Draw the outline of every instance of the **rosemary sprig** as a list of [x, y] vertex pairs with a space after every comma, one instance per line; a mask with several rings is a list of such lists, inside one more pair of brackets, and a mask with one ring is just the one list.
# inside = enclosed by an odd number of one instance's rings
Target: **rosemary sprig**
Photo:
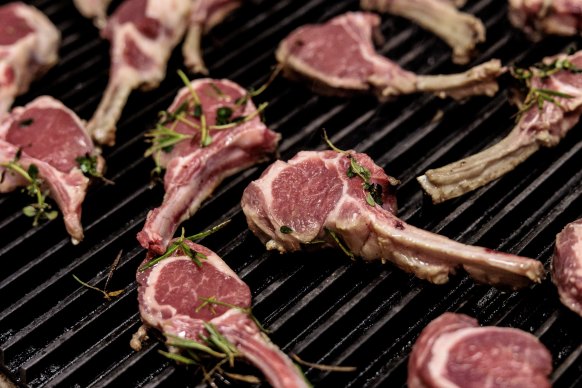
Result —
[[361, 178], [363, 182], [362, 186], [365, 193], [365, 199], [369, 206], [373, 207], [377, 204], [381, 206], [383, 204], [382, 195], [382, 185], [371, 183], [371, 174], [370, 170], [361, 165], [354, 157], [352, 153], [340, 149], [333, 145], [328, 136], [325, 130], [323, 130], [323, 136], [324, 140], [332, 150], [345, 155], [350, 160], [350, 165], [346, 173], [349, 178], [357, 176]]
[[301, 365], [320, 370], [332, 372], [353, 372], [357, 370], [357, 368], [353, 366], [343, 366], [327, 365], [308, 362], [301, 359], [298, 355], [294, 354], [290, 354], [291, 358]]
[[155, 129], [146, 133], [145, 135], [148, 139], [146, 141], [152, 144], [143, 155], [147, 157], [159, 151], [169, 152], [174, 145], [186, 139], [190, 139], [194, 136], [177, 132], [171, 128], [166, 127], [160, 124], [157, 124]]
[[564, 109], [560, 102], [555, 97], [565, 98], [569, 99], [574, 97], [574, 96], [564, 93], [556, 91], [551, 89], [535, 88], [530, 88], [530, 89], [518, 114], [519, 115], [529, 110], [533, 105], [537, 105], [537, 106], [540, 111], [543, 109], [545, 102], [552, 103], [561, 108]]
[[253, 98], [263, 93], [272, 83], [280, 73], [284, 67], [280, 64], [275, 67], [275, 68], [272, 72], [267, 81], [262, 86], [255, 90], [251, 88], [244, 96], [236, 100], [235, 104], [241, 106], [246, 104], [249, 98]]
[[179, 348], [193, 350], [197, 350], [205, 353], [213, 357], [222, 358], [226, 358], [225, 354], [217, 351], [208, 346], [201, 343], [197, 341], [187, 339], [170, 334], [166, 334], [167, 340], [167, 345], [174, 346]]
[[9, 162], [0, 163], [0, 166], [17, 174], [23, 177], [28, 183], [25, 189], [29, 196], [36, 198], [36, 203], [26, 206], [22, 210], [27, 217], [33, 218], [33, 226], [37, 226], [41, 220], [53, 220], [58, 216], [58, 212], [55, 210], [51, 210], [52, 206], [45, 201], [49, 191], [43, 191], [41, 187], [43, 182], [38, 175], [39, 171], [37, 166], [31, 163], [26, 171], [18, 162], [20, 155], [20, 149], [16, 154], [15, 159]]
[[151, 267], [152, 267], [161, 261], [169, 257], [178, 250], [180, 250], [186, 255], [191, 258], [194, 263], [199, 267], [203, 266], [201, 260], [206, 260], [206, 255], [191, 249], [189, 245], [187, 245], [186, 240], [195, 241], [214, 233], [228, 224], [231, 220], [228, 220], [206, 231], [201, 232], [185, 238], [185, 231], [182, 227], [182, 232], [180, 237], [177, 240], [170, 244], [168, 248], [164, 254], [151, 260], [140, 268], [139, 271], [142, 272]]
[[103, 294], [104, 298], [110, 301], [112, 297], [116, 297], [123, 293], [125, 289], [122, 289], [114, 291], [107, 291], [105, 286], [105, 289], [101, 289], [97, 287], [91, 285], [81, 280], [75, 275], [73, 273], [73, 278], [78, 282], [85, 287], [99, 292]]
[[219, 300], [214, 296], [206, 297], [208, 298], [202, 297], [198, 298], [203, 301], [197, 308], [196, 306], [195, 312], [198, 312], [205, 307], [209, 308], [212, 314], [217, 314], [213, 306], [216, 305], [236, 309], [248, 315], [260, 329], [261, 331], [266, 332], [267, 331], [254, 315], [251, 307], [242, 307], [228, 303]]

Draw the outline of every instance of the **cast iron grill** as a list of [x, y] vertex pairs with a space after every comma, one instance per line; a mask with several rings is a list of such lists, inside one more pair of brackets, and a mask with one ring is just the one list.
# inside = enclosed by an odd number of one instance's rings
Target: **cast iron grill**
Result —
[[[118, 126], [118, 146], [105, 150], [109, 178], [116, 182], [115, 186], [94, 185], [85, 202], [83, 218], [87, 239], [77, 247], [71, 245], [60, 218], [34, 229], [20, 210], [28, 199], [16, 193], [0, 196], [0, 261], [0, 366], [10, 379], [23, 386], [193, 386], [197, 384], [186, 371], [157, 354], [162, 345], [151, 339], [138, 354], [129, 348], [129, 340], [140, 324], [136, 298], [135, 270], [145, 255], [135, 239], [149, 209], [161, 203], [162, 187], [149, 188], [152, 160], [143, 158], [143, 133], [156, 121], [156, 113], [168, 106], [181, 83], [175, 75], [182, 59], [177, 53], [170, 61], [167, 78], [156, 91], [133, 94]], [[202, 242], [223, 257], [253, 290], [254, 311], [277, 345], [314, 363], [356, 365], [357, 373], [341, 374], [306, 369], [307, 377], [317, 386], [405, 386], [407, 356], [415, 339], [426, 324], [444, 311], [460, 311], [477, 317], [481, 323], [517, 327], [535, 333], [552, 352], [555, 370], [552, 378], [557, 387], [582, 385], [582, 336], [580, 318], [560, 305], [555, 289], [549, 281], [518, 293], [504, 293], [489, 287], [476, 285], [464, 275], [453, 278], [447, 286], [432, 286], [388, 265], [350, 261], [337, 251], [280, 255], [268, 252], [248, 230], [239, 203], [243, 189], [264, 170], [265, 164], [226, 180], [185, 227], [192, 234], [228, 217], [234, 220], [229, 227]], [[399, 215], [409, 223], [462, 241], [534, 257], [549, 265], [556, 233], [567, 223], [582, 217], [582, 132], [579, 124], [556, 148], [541, 150], [513, 172], [470, 194], [435, 207], [427, 202], [414, 178], [430, 167], [437, 167], [473, 153], [504, 137], [513, 124], [514, 109], [503, 92], [492, 98], [475, 98], [463, 104], [424, 95], [406, 96], [382, 105], [370, 97], [343, 99], [317, 97], [300, 85], [279, 78], [258, 100], [271, 102], [267, 112], [267, 125], [283, 135], [280, 151], [284, 161], [303, 149], [321, 148], [320, 129], [325, 127], [338, 147], [365, 152], [402, 183], [398, 191]], [[306, 23], [321, 22], [346, 11], [358, 9], [358, 1], [281, 1], [253, 0], [239, 10], [205, 40], [205, 58], [214, 78], [227, 77], [246, 87], [262, 85], [274, 63], [273, 51], [280, 40], [295, 28]], [[60, 64], [15, 103], [20, 106], [40, 94], [52, 94], [87, 120], [93, 113], [107, 81], [108, 47], [89, 22], [80, 17], [69, 1], [31, 0], [55, 22], [63, 34]], [[470, 2], [468, 9], [486, 23], [488, 38], [476, 63], [498, 57], [505, 63], [521, 62], [529, 65], [579, 39], [546, 39], [536, 45], [528, 42], [507, 23], [505, 1], [482, 0]], [[453, 72], [461, 69], [450, 64], [448, 48], [433, 36], [401, 19], [384, 16], [382, 29], [388, 40], [379, 50], [408, 69], [421, 73]], [[127, 288], [125, 293], [109, 303], [94, 291], [81, 287], [71, 275], [102, 287], [112, 261], [121, 249], [124, 253], [109, 289]], [[438, 112], [444, 113], [440, 121], [432, 120]]]

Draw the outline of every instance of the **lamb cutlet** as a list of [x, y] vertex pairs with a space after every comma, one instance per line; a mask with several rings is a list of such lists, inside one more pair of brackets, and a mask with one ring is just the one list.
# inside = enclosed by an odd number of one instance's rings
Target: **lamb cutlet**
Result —
[[56, 214], [45, 201], [46, 191], [56, 201], [63, 215], [66, 228], [74, 244], [83, 240], [83, 229], [81, 223], [81, 208], [90, 179], [83, 174], [100, 176], [104, 167], [104, 161], [97, 153], [90, 138], [84, 128], [84, 123], [70, 110], [58, 101], [50, 97], [44, 96], [36, 99], [24, 107], [17, 107], [0, 121], [0, 173], [3, 177], [0, 181], [0, 192], [4, 193], [12, 191], [19, 187], [25, 187], [39, 202], [24, 209], [25, 214], [34, 218], [36, 224], [40, 219], [53, 219]]
[[504, 71], [499, 60], [491, 60], [459, 74], [425, 76], [406, 71], [389, 59], [376, 53], [372, 39], [379, 34], [380, 17], [376, 14], [361, 12], [349, 12], [331, 19], [328, 23], [308, 25], [298, 28], [280, 43], [276, 53], [277, 60], [283, 68], [283, 74], [290, 79], [304, 80], [315, 92], [326, 95], [347, 96], [360, 93], [374, 93], [382, 101], [398, 95], [425, 92], [433, 93], [443, 98], [447, 96], [457, 99], [461, 99], [475, 95], [493, 96], [498, 90], [496, 79]]
[[560, 299], [565, 306], [582, 317], [582, 220], [578, 220], [567, 225], [556, 237], [556, 244], [551, 269], [552, 279], [558, 289]]
[[390, 177], [366, 155], [350, 151], [303, 151], [287, 162], [278, 161], [271, 165], [258, 180], [251, 183], [244, 191], [242, 205], [249, 227], [270, 250], [278, 250], [282, 253], [297, 251], [307, 246], [338, 246], [351, 257], [359, 256], [366, 260], [376, 260], [389, 261], [404, 270], [436, 284], [446, 283], [450, 275], [463, 267], [476, 281], [516, 289], [543, 280], [544, 270], [542, 264], [536, 260], [503, 253], [484, 248], [465, 245], [409, 225], [396, 217], [396, 200], [391, 191], [396, 180]]
[[582, 0], [509, 0], [509, 18], [511, 22], [515, 27], [523, 30], [529, 38], [535, 41], [539, 40], [545, 35], [553, 35], [570, 36], [579, 35], [582, 29]]
[[552, 357], [547, 348], [534, 336], [527, 332], [513, 328], [486, 326], [481, 328], [476, 320], [464, 314], [444, 313], [426, 326], [413, 346], [408, 365], [408, 376], [407, 383], [409, 388], [469, 387], [551, 387], [549, 376], [552, 371]]
[[191, 217], [198, 209], [202, 203], [225, 178], [267, 159], [275, 152], [280, 135], [268, 129], [259, 116], [265, 104], [257, 109], [244, 88], [228, 80], [197, 79], [179, 91], [174, 101], [155, 130], [149, 133], [152, 145], [147, 155], [152, 154], [157, 164], [166, 170], [164, 181], [165, 195], [162, 205], [149, 213], [144, 227], [137, 237], [140, 243], [145, 248], [160, 253], [164, 252], [180, 223]]
[[9, 111], [15, 97], [28, 91], [30, 84], [58, 62], [58, 51], [60, 43], [60, 32], [44, 14], [35, 8], [20, 2], [13, 2], [0, 7], [0, 116]]
[[560, 55], [544, 59], [542, 64], [527, 70], [518, 70], [516, 75], [527, 82], [529, 92], [521, 108], [517, 123], [507, 137], [491, 147], [479, 153], [437, 169], [431, 169], [417, 179], [434, 203], [439, 203], [459, 196], [485, 185], [512, 170], [541, 147], [552, 147], [558, 144], [568, 131], [578, 123], [582, 110], [582, 50], [570, 55]]
[[293, 363], [261, 330], [253, 318], [249, 316], [251, 305], [251, 293], [249, 288], [228, 266], [216, 253], [187, 239], [173, 240], [172, 244], [179, 244], [179, 248], [161, 260], [154, 258], [153, 251], [149, 253], [137, 273], [139, 307], [142, 320], [145, 324], [161, 331], [166, 337], [170, 351], [175, 353], [181, 349], [196, 349], [196, 344], [212, 348], [217, 341], [224, 345], [213, 354], [225, 360], [237, 358], [245, 359], [261, 370], [269, 383], [276, 388], [297, 388], [309, 386], [301, 372]]
[[465, 64], [469, 62], [473, 54], [477, 44], [485, 41], [485, 27], [479, 19], [470, 14], [462, 12], [457, 9], [460, 5], [447, 0], [361, 0], [360, 4], [364, 10], [390, 14], [406, 18], [438, 36], [453, 49], [452, 62], [459, 64]]
[[97, 143], [109, 145], [114, 145], [116, 124], [119, 118], [131, 91], [139, 87], [145, 90], [155, 88], [165, 77], [167, 61], [174, 48], [182, 38], [188, 23], [188, 15], [191, 0], [173, 0], [171, 13], [167, 11], [168, 3], [163, 0], [125, 0], [115, 11], [102, 32], [103, 37], [111, 42], [111, 57], [110, 78], [102, 99], [93, 117], [87, 127]]
[[201, 41], [203, 36], [220, 23], [232, 12], [240, 6], [242, 0], [194, 0], [192, 6], [188, 30], [185, 41], [182, 48], [185, 64], [192, 73], [196, 73], [209, 74], [202, 58]]

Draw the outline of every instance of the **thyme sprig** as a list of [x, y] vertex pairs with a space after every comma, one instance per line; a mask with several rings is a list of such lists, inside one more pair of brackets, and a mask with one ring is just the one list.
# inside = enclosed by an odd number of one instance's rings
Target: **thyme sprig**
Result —
[[293, 353], [294, 354], [290, 354], [291, 358], [299, 364], [305, 366], [316, 369], [324, 371], [335, 372], [353, 372], [357, 370], [357, 368], [353, 366], [344, 366], [328, 365], [308, 362], [301, 359], [298, 355]]
[[[36, 203], [26, 206], [22, 210], [23, 214], [29, 217], [33, 218], [33, 226], [37, 226], [40, 221], [49, 220], [53, 220], [58, 216], [58, 212], [55, 210], [51, 210], [52, 206], [46, 202], [46, 198], [48, 195], [48, 191], [43, 191], [41, 187], [43, 182], [39, 175], [38, 167], [34, 164], [30, 164], [26, 170], [18, 161], [20, 157], [20, 149], [13, 160], [9, 162], [0, 163], [0, 166], [17, 174], [24, 178], [28, 183], [24, 190], [30, 196], [36, 199]], [[2, 175], [2, 179], [4, 179], [4, 175]]]
[[200, 122], [200, 129], [201, 135], [200, 146], [205, 147], [211, 144], [212, 140], [209, 134], [206, 117], [202, 107], [200, 98], [192, 86], [190, 81], [186, 75], [182, 70], [178, 70], [178, 75], [182, 80], [185, 86], [189, 89], [194, 105], [194, 117], [198, 118]]
[[80, 169], [86, 177], [92, 177], [97, 178], [101, 180], [106, 184], [114, 184], [114, 182], [104, 177], [98, 170], [98, 161], [97, 156], [93, 156], [89, 154], [84, 155], [86, 156], [80, 156], [75, 159]]
[[214, 233], [228, 224], [231, 220], [228, 220], [210, 229], [185, 238], [185, 231], [182, 227], [182, 232], [180, 237], [169, 245], [165, 253], [151, 260], [138, 269], [142, 272], [151, 267], [152, 267], [161, 261], [169, 257], [178, 250], [181, 250], [186, 256], [190, 257], [195, 264], [199, 267], [203, 266], [201, 261], [207, 259], [206, 255], [203, 254], [192, 249], [185, 241], [195, 241]]
[[247, 122], [251, 120], [262, 113], [269, 104], [266, 102], [260, 104], [257, 109], [248, 115], [244, 116], [241, 116], [233, 118], [228, 122], [223, 124], [218, 124], [209, 126], [209, 130], [223, 130], [233, 128], [239, 125]]
[[114, 297], [121, 295], [125, 290], [125, 288], [120, 290], [112, 291], [107, 291], [110, 280], [112, 278], [113, 274], [117, 268], [122, 255], [122, 251], [120, 251], [114, 260], [109, 270], [103, 289], [91, 285], [79, 279], [76, 275], [72, 275], [75, 280], [79, 283], [85, 287], [99, 292], [103, 294], [104, 298], [110, 301]]
[[325, 130], [323, 130], [323, 134], [324, 140], [332, 150], [345, 155], [350, 160], [350, 164], [346, 173], [349, 178], [357, 176], [361, 178], [363, 182], [362, 186], [365, 193], [365, 199], [369, 206], [374, 207], [376, 204], [383, 205], [382, 194], [383, 190], [380, 184], [371, 183], [371, 174], [370, 170], [360, 164], [350, 152], [342, 150], [333, 145], [328, 136]]
[[244, 96], [236, 100], [235, 104], [241, 106], [247, 103], [248, 99], [253, 98], [263, 93], [272, 83], [280, 73], [284, 67], [280, 64], [275, 67], [275, 68], [271, 73], [268, 80], [260, 87], [257, 89], [250, 88]]

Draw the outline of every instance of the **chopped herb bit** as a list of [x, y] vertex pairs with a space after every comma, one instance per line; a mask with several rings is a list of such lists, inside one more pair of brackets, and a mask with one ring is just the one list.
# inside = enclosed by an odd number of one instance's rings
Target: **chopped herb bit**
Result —
[[293, 233], [293, 229], [288, 226], [283, 225], [283, 226], [280, 227], [280, 232], [284, 234], [288, 234]]
[[383, 203], [382, 197], [383, 191], [382, 186], [379, 184], [367, 183], [364, 184], [364, 189], [368, 192], [367, 196], [372, 198], [373, 202], [381, 206]]
[[81, 280], [75, 275], [73, 273], [73, 278], [78, 282], [85, 287], [99, 292], [103, 294], [105, 299], [109, 300], [113, 297], [117, 297], [123, 293], [125, 289], [123, 289], [115, 291], [106, 291], [106, 285], [104, 290], [97, 287], [91, 285]]
[[325, 228], [326, 234], [327, 232], [330, 236], [342, 251], [349, 257], [353, 260], [355, 259], [355, 255], [348, 249], [336, 234], [336, 233], [331, 230], [327, 228]]
[[98, 170], [98, 159], [96, 156], [92, 156], [87, 154], [83, 157], [78, 157], [75, 159], [84, 175], [88, 177], [92, 177], [99, 178], [107, 184], [114, 184], [114, 182], [104, 177]]
[[30, 164], [26, 170], [18, 162], [22, 152], [18, 150], [15, 155], [15, 159], [9, 162], [0, 163], [0, 166], [17, 174], [23, 177], [28, 183], [24, 190], [32, 197], [36, 197], [36, 203], [27, 206], [22, 209], [24, 215], [33, 218], [33, 226], [37, 226], [41, 220], [53, 220], [58, 216], [58, 212], [55, 210], [51, 210], [52, 206], [45, 201], [49, 191], [43, 191], [41, 187], [43, 182], [39, 177], [39, 172], [38, 167], [34, 164]]
[[289, 354], [295, 361], [301, 365], [320, 370], [334, 372], [353, 372], [357, 370], [357, 368], [353, 366], [337, 366], [320, 364], [307, 362], [300, 358], [295, 354]]
[[201, 267], [202, 265], [201, 260], [206, 260], [207, 257], [203, 254], [195, 251], [190, 248], [185, 241], [187, 240], [191, 241], [195, 241], [214, 233], [228, 224], [231, 220], [228, 220], [206, 231], [201, 232], [186, 238], [184, 228], [182, 228], [182, 233], [180, 237], [170, 245], [164, 254], [151, 260], [143, 266], [139, 268], [139, 271], [144, 271], [170, 256], [174, 251], [181, 250], [186, 255], [192, 259], [197, 266]]
[[34, 123], [34, 119], [32, 118], [26, 118], [28, 119], [24, 119], [18, 122], [18, 125], [21, 127], [27, 127]]
[[196, 104], [194, 107], [193, 116], [196, 118], [201, 118], [202, 114], [202, 106], [200, 104]]
[[230, 108], [225, 106], [217, 109], [216, 114], [216, 125], [223, 125], [231, 123], [231, 119], [233, 112], [234, 111]]
[[261, 103], [257, 109], [257, 110], [246, 116], [241, 116], [231, 119], [229, 123], [221, 125], [217, 125], [209, 126], [210, 130], [223, 130], [233, 128], [243, 123], [247, 122], [251, 120], [255, 117], [263, 112], [268, 105], [268, 103]]

